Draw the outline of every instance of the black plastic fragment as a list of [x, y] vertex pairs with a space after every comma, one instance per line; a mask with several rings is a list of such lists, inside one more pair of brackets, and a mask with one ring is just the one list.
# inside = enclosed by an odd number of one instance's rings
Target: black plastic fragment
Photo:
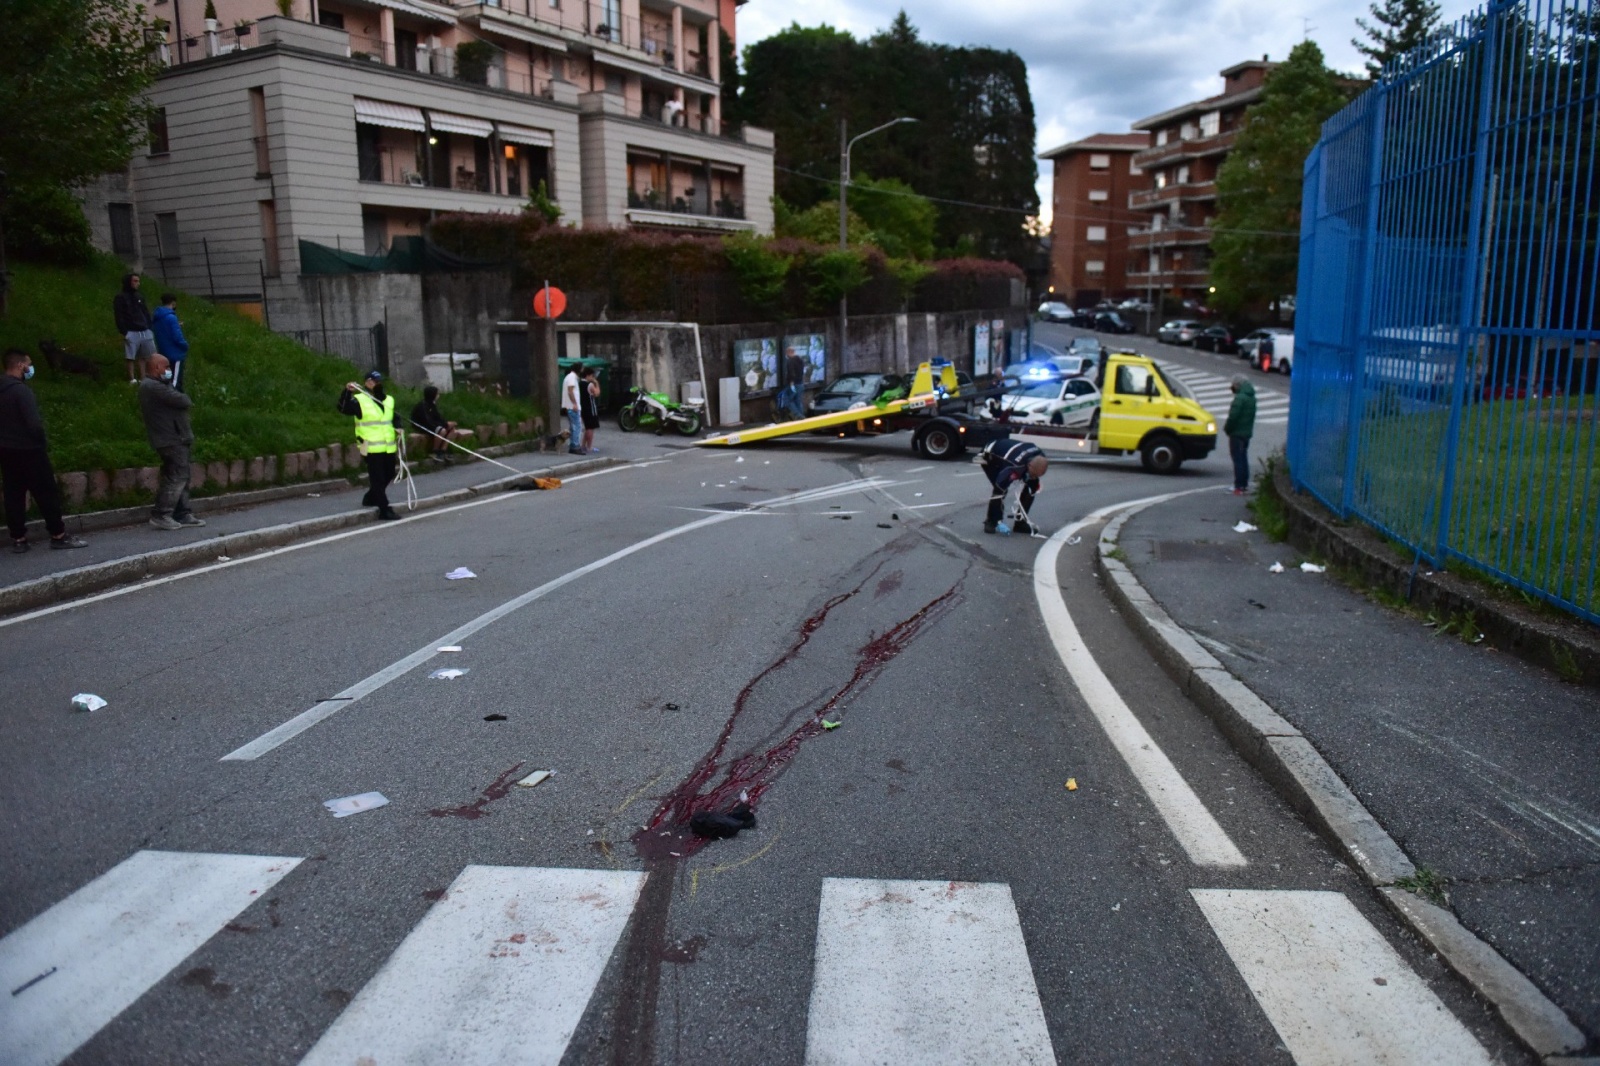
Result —
[[735, 837], [742, 830], [753, 828], [756, 823], [756, 819], [748, 804], [740, 803], [726, 813], [710, 812], [697, 812], [692, 815], [690, 821], [690, 828], [695, 835], [707, 838], [718, 839]]

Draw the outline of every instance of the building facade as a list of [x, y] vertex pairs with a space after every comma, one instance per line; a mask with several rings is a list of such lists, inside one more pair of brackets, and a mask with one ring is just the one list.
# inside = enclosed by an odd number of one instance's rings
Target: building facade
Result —
[[732, 0], [507, 0], [456, 4], [423, 0], [293, 0], [293, 17], [278, 16], [275, 0], [219, 0], [229, 22], [204, 19], [205, 0], [156, 0], [157, 46], [169, 67], [149, 92], [158, 112], [150, 147], [135, 158], [126, 176], [102, 182], [85, 206], [104, 244], [192, 293], [270, 307], [275, 329], [301, 329], [314, 313], [299, 286], [299, 241], [370, 255], [383, 253], [397, 237], [420, 234], [431, 217], [446, 212], [518, 212], [541, 185], [568, 224], [666, 228], [707, 233], [772, 229], [772, 135], [755, 128], [729, 129], [722, 125], [718, 42], [732, 15]]
[[1128, 273], [1130, 241], [1146, 216], [1130, 211], [1130, 197], [1150, 187], [1150, 178], [1133, 162], [1136, 154], [1150, 145], [1149, 133], [1099, 134], [1042, 153], [1053, 164], [1051, 242], [1049, 283], [1052, 296], [1075, 307], [1092, 306], [1100, 300], [1125, 297], [1133, 293]]
[[1245, 110], [1259, 99], [1268, 73], [1277, 65], [1265, 58], [1243, 62], [1221, 71], [1225, 87], [1219, 95], [1187, 103], [1133, 123], [1133, 128], [1152, 137], [1151, 145], [1133, 156], [1133, 163], [1148, 175], [1149, 185], [1130, 196], [1129, 207], [1146, 219], [1142, 231], [1131, 238], [1129, 284], [1137, 290], [1195, 300], [1204, 304], [1208, 290], [1211, 230], [1217, 207], [1216, 176], [1243, 125]]

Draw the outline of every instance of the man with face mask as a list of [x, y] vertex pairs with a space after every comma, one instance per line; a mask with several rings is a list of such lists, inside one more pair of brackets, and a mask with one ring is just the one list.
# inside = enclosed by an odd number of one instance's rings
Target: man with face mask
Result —
[[148, 376], [141, 381], [138, 392], [139, 403], [149, 442], [161, 460], [160, 481], [150, 521], [153, 527], [168, 531], [205, 525], [204, 521], [194, 516], [189, 504], [190, 452], [194, 439], [189, 420], [191, 397], [177, 390], [172, 383], [174, 374], [166, 355], [157, 354], [149, 357], [147, 364]]
[[390, 507], [386, 492], [387, 486], [394, 480], [398, 466], [398, 421], [393, 397], [385, 393], [383, 375], [375, 370], [367, 375], [364, 387], [353, 381], [347, 384], [338, 402], [339, 412], [356, 418], [355, 428], [358, 445], [365, 457], [369, 480], [369, 489], [363, 498], [363, 506], [377, 506], [379, 519], [396, 520], [402, 517]]
[[3, 482], [4, 511], [15, 554], [29, 551], [26, 526], [27, 497], [30, 493], [44, 518], [53, 549], [85, 548], [87, 542], [66, 533], [57, 483], [48, 455], [46, 434], [36, 398], [24, 381], [33, 376], [31, 357], [24, 351], [13, 348], [5, 352], [0, 380], [0, 478]]

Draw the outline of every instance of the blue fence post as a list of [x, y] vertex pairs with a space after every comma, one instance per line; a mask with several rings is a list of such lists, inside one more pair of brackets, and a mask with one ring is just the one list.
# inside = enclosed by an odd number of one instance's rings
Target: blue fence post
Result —
[[1363, 238], [1359, 311], [1356, 337], [1352, 346], [1352, 374], [1347, 425], [1346, 456], [1341, 496], [1340, 517], [1348, 517], [1354, 506], [1353, 498], [1357, 477], [1363, 408], [1365, 403], [1365, 360], [1372, 327], [1374, 271], [1381, 200], [1388, 84], [1380, 80], [1369, 92], [1377, 94], [1371, 109], [1368, 190]]
[[1466, 253], [1464, 258], [1462, 308], [1457, 334], [1458, 341], [1450, 412], [1445, 438], [1445, 451], [1436, 524], [1434, 565], [1443, 567], [1450, 533], [1459, 439], [1469, 365], [1469, 354], [1480, 342], [1476, 330], [1481, 309], [1481, 282], [1484, 263], [1484, 218], [1489, 205], [1486, 201], [1494, 117], [1495, 73], [1500, 21], [1503, 11], [1520, 0], [1491, 1], [1485, 9], [1479, 96]]

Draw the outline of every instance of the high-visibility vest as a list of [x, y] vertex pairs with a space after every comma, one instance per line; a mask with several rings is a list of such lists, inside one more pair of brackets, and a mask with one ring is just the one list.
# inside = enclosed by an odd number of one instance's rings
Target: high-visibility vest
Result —
[[365, 392], [356, 392], [354, 396], [361, 412], [357, 418], [355, 427], [357, 440], [364, 445], [365, 454], [380, 453], [393, 453], [397, 451], [397, 432], [393, 424], [395, 400], [393, 396], [386, 396], [381, 404]]

